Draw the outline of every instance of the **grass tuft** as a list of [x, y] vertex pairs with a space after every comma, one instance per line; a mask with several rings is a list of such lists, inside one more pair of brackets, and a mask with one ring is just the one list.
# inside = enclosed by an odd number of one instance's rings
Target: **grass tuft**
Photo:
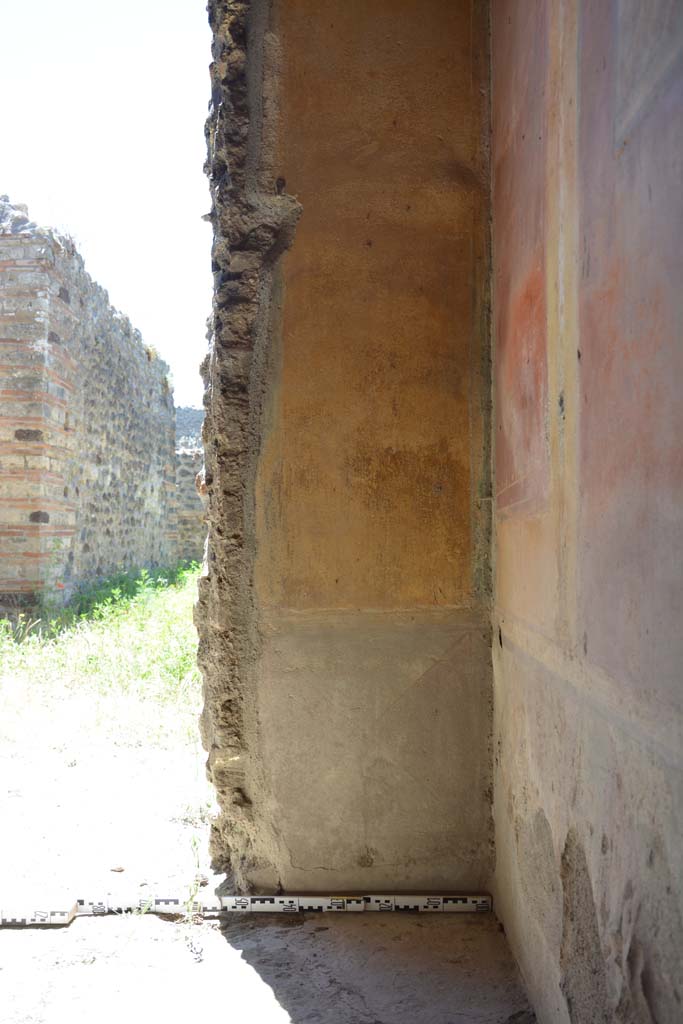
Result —
[[21, 616], [14, 622], [0, 619], [0, 687], [5, 679], [43, 680], [45, 684], [115, 696], [128, 696], [155, 702], [193, 713], [198, 710], [200, 695], [199, 674], [196, 664], [197, 637], [191, 618], [200, 566], [193, 563], [170, 569], [118, 574], [78, 593], [67, 608], [56, 611], [46, 609], [42, 618], [30, 620]]

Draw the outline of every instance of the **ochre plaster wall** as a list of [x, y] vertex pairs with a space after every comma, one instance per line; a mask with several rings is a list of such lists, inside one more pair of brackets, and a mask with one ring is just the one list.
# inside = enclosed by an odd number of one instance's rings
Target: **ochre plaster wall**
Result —
[[683, 151], [683, 9], [669, 0], [641, 4], [618, 0], [564, 0], [555, 4], [493, 0], [493, 186], [496, 497], [494, 664], [496, 903], [542, 1022], [677, 1022], [681, 1016], [680, 960], [683, 938], [680, 879], [683, 875], [683, 727], [681, 693], [683, 580], [680, 541], [683, 524], [683, 407], [678, 389], [683, 367], [683, 292], [681, 158]]
[[481, 141], [485, 65], [473, 67], [473, 30], [483, 44], [483, 24], [472, 28], [470, 2], [446, 3], [441, 0], [336, 4], [333, 0], [283, 0], [277, 6], [277, 30], [281, 48], [280, 101], [276, 162], [279, 175], [304, 208], [294, 244], [284, 258], [279, 386], [273, 397], [273, 427], [263, 444], [257, 585], [263, 604], [299, 608], [398, 608], [470, 605], [474, 600], [472, 494], [481, 473], [481, 392], [477, 296], [483, 285], [475, 257], [485, 254], [486, 173]]
[[[214, 345], [207, 372], [212, 399], [207, 437], [226, 434], [206, 451], [210, 512], [209, 560], [200, 613], [206, 692], [205, 737], [224, 812], [214, 833], [214, 852], [243, 886], [326, 889], [350, 886], [477, 886], [487, 879], [491, 866], [490, 771], [490, 649], [488, 620], [487, 299], [487, 23], [484, 5], [440, 0], [386, 2], [277, 0], [271, 5], [214, 5], [216, 106], [210, 128], [217, 292]], [[226, 385], [239, 357], [248, 383], [247, 406]], [[218, 649], [221, 621], [233, 663], [221, 673]], [[231, 575], [252, 581], [241, 597], [220, 582]], [[229, 286], [239, 299], [226, 314], [221, 303]], [[225, 535], [238, 537], [239, 550], [226, 550]], [[234, 114], [248, 120], [247, 144]]]

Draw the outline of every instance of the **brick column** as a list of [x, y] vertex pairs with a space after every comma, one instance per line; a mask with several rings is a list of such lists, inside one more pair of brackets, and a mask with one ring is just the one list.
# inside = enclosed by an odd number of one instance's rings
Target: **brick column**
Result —
[[48, 583], [58, 583], [55, 562], [62, 544], [68, 543], [74, 531], [74, 510], [65, 497], [61, 466], [67, 447], [69, 378], [72, 368], [67, 357], [60, 351], [59, 338], [50, 328], [52, 241], [39, 235], [21, 232], [29, 223], [19, 207], [14, 207], [12, 219], [4, 218], [0, 228], [0, 406], [0, 609], [35, 605]]

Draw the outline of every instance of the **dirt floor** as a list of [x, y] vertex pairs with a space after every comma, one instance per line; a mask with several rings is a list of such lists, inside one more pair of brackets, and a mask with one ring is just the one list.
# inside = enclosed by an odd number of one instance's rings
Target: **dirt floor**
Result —
[[78, 919], [68, 928], [52, 931], [0, 930], [0, 999], [3, 1024], [44, 1024], [65, 1020], [71, 1024], [212, 1019], [239, 1024], [459, 1024], [527, 1023], [535, 1019], [523, 1012], [527, 1006], [505, 943], [493, 917], [418, 917], [370, 914], [327, 917], [232, 919], [226, 925], [170, 923], [150, 915]]
[[[68, 928], [0, 929], [0, 1019], [3, 1024], [32, 1024], [198, 1020], [203, 1016], [238, 1024], [435, 1024], [523, 1022], [534, 1018], [515, 1016], [528, 1006], [495, 916], [332, 915], [235, 917], [221, 923], [163, 919], [150, 915], [128, 914], [101, 918], [77, 918]], [[220, 881], [211, 875], [206, 854], [212, 795], [204, 776], [204, 755], [198, 743], [195, 713], [109, 693], [67, 690], [41, 679], [4, 679], [0, 692], [0, 904], [58, 909], [73, 899], [156, 892], [190, 896], [199, 873], [211, 888]]]
[[[6, 685], [0, 693], [0, 826], [2, 834], [0, 894], [14, 906], [17, 901], [92, 897], [172, 888], [187, 896], [198, 872], [209, 876], [207, 849], [212, 794], [205, 778], [203, 753], [192, 721], [190, 735], [179, 727], [175, 710], [95, 693], [84, 694], [41, 692], [35, 687], [13, 690]], [[7, 894], [6, 879], [13, 879]]]

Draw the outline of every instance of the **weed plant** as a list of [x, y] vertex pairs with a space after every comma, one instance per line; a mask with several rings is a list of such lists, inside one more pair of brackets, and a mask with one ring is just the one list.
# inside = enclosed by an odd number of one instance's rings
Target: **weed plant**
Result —
[[45, 608], [40, 618], [31, 620], [21, 615], [14, 621], [0, 620], [0, 683], [9, 678], [43, 681], [46, 688], [51, 684], [70, 689], [95, 690], [102, 696], [126, 696], [175, 706], [179, 710], [196, 713], [199, 705], [199, 674], [196, 665], [196, 634], [191, 617], [200, 566], [192, 563], [165, 570], [122, 572], [77, 593], [68, 607], [57, 610]]

